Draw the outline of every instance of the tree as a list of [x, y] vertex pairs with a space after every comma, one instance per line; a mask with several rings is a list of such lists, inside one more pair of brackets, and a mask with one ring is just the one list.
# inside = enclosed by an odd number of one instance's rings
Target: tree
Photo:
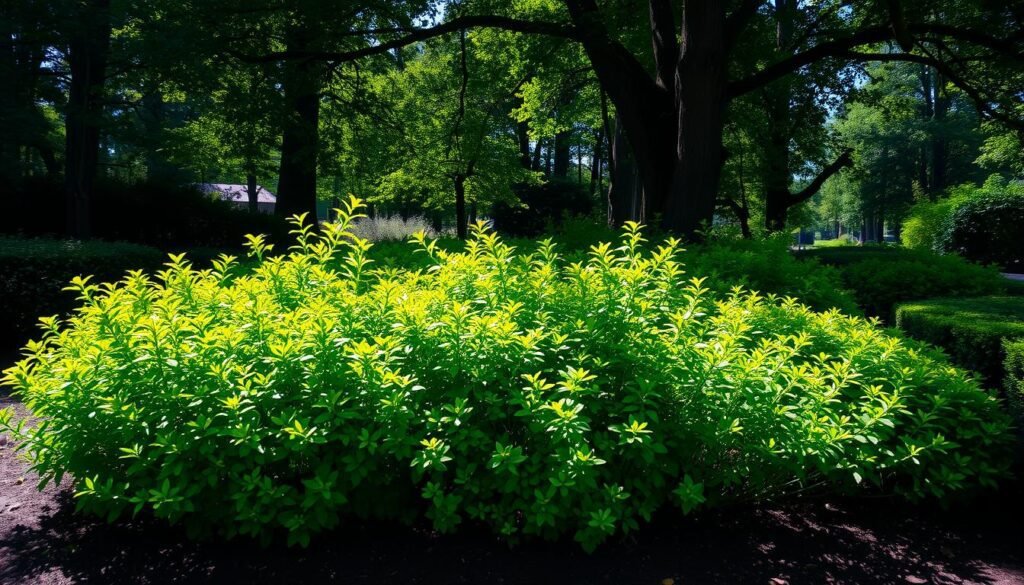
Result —
[[521, 83], [503, 78], [501, 64], [474, 58], [476, 40], [473, 35], [462, 33], [456, 41], [440, 40], [428, 44], [420, 55], [407, 63], [404, 70], [393, 72], [390, 77], [396, 92], [396, 110], [402, 125], [401, 139], [387, 155], [397, 163], [396, 168], [382, 178], [378, 187], [380, 197], [403, 200], [420, 199], [422, 207], [437, 209], [453, 205], [455, 209], [456, 229], [459, 239], [467, 236], [471, 208], [513, 198], [512, 185], [533, 180], [535, 175], [521, 164], [518, 140], [513, 122], [509, 116], [516, 92]]

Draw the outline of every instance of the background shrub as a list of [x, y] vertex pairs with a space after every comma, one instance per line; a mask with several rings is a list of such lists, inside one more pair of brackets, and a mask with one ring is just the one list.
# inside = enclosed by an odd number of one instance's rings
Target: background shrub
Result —
[[862, 314], [851, 293], [846, 290], [838, 270], [815, 261], [801, 262], [789, 250], [789, 235], [783, 235], [775, 238], [757, 240], [737, 239], [724, 239], [689, 248], [681, 257], [689, 272], [708, 277], [708, 286], [720, 293], [725, 293], [735, 286], [742, 286], [747, 289], [781, 297], [794, 297], [815, 310], [839, 309], [854, 316]]
[[981, 186], [966, 184], [953, 188], [949, 196], [934, 202], [925, 201], [913, 205], [902, 228], [902, 242], [908, 247], [944, 253], [956, 253], [974, 262], [999, 265], [1005, 272], [1024, 272], [1024, 185], [1017, 182], [1009, 183], [998, 175], [993, 175]]
[[871, 259], [896, 259], [905, 254], [905, 250], [901, 248], [887, 245], [868, 244], [863, 246], [836, 246], [816, 248], [810, 248], [792, 251], [795, 257], [804, 260], [814, 259], [826, 265], [838, 267]]
[[942, 233], [941, 246], [943, 251], [959, 254], [975, 262], [1000, 266], [1004, 271], [1016, 273], [1024, 272], [1024, 186], [1019, 184], [1011, 185], [991, 180], [973, 196], [951, 211], [947, 229]]
[[67, 313], [77, 305], [75, 293], [63, 290], [75, 276], [93, 275], [93, 282], [119, 281], [130, 269], [157, 270], [167, 256], [155, 248], [140, 245], [91, 241], [87, 242], [45, 239], [25, 239], [0, 237], [0, 303], [3, 307], [4, 317], [0, 326], [0, 352], [10, 350], [39, 335], [38, 317]]
[[966, 198], [964, 194], [955, 195], [934, 201], [925, 200], [914, 204], [909, 211], [901, 227], [900, 239], [902, 244], [908, 248], [938, 252], [943, 252], [942, 239], [943, 235], [948, 229], [948, 224], [952, 211], [962, 203]]
[[593, 209], [593, 201], [583, 186], [574, 181], [562, 180], [552, 180], [537, 184], [523, 184], [512, 187], [520, 204], [516, 205], [502, 202], [496, 203], [491, 211], [491, 217], [495, 228], [505, 234], [520, 237], [534, 237], [550, 230], [552, 225], [559, 225], [564, 219], [579, 216], [588, 216]]
[[[92, 201], [92, 236], [111, 241], [124, 241], [153, 246], [169, 252], [204, 247], [237, 249], [247, 233], [267, 234], [272, 240], [287, 244], [287, 223], [282, 219], [272, 215], [249, 212], [188, 187], [143, 182], [130, 184], [106, 180], [97, 182]], [[64, 192], [62, 184], [38, 179], [16, 184], [0, 186], [0, 191], [14, 191], [0, 194], [7, 208], [0, 216], [0, 232], [29, 236], [64, 236]]]
[[199, 272], [180, 259], [156, 277], [132, 275], [113, 288], [77, 283], [83, 305], [67, 323], [50, 322], [48, 334], [3, 378], [47, 424], [28, 429], [1, 410], [0, 428], [14, 433], [44, 479], [73, 475], [80, 507], [110, 518], [146, 509], [195, 531], [267, 537], [286, 530], [291, 542], [306, 543], [311, 534], [336, 526], [345, 515], [427, 517], [438, 531], [451, 531], [463, 522], [485, 523], [507, 538], [572, 534], [588, 549], [614, 533], [631, 531], [670, 504], [689, 512], [699, 507], [825, 489], [835, 491], [886, 490], [910, 497], [945, 496], [997, 480], [1007, 467], [1008, 421], [995, 400], [962, 373], [856, 317], [814, 312], [794, 302], [773, 303], [753, 293], [716, 295], [677, 264], [675, 241], [647, 252], [636, 226], [629, 226], [620, 246], [601, 245], [583, 262], [566, 263], [549, 244], [522, 255], [479, 227], [462, 253], [447, 253], [426, 240], [419, 245], [433, 265], [424, 272], [366, 266], [367, 242], [350, 236], [347, 216], [318, 236], [300, 230], [296, 247], [287, 257], [265, 258], [263, 238], [251, 238], [252, 254], [263, 261], [249, 274], [235, 276], [229, 261]]
[[982, 297], [981, 298], [939, 299], [922, 301], [900, 305], [896, 311], [896, 325], [912, 336], [943, 348], [957, 364], [978, 372], [990, 387], [997, 388], [1002, 386], [1006, 375], [1007, 355], [1004, 348], [1004, 340], [1024, 338], [1024, 297]]

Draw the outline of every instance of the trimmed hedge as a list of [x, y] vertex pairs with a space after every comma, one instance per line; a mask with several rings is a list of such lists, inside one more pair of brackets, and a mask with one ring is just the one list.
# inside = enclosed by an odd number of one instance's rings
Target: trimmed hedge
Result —
[[953, 211], [950, 217], [948, 230], [941, 241], [945, 251], [959, 254], [976, 262], [997, 265], [1007, 272], [1024, 272], [1024, 190], [1017, 189], [999, 192], [987, 193], [968, 201]]
[[869, 245], [860, 246], [839, 246], [803, 249], [794, 251], [793, 255], [802, 260], [815, 259], [826, 265], [838, 267], [871, 259], [896, 259], [907, 251], [897, 246], [875, 245]]
[[1003, 350], [1006, 356], [1004, 366], [1006, 371], [1005, 390], [1008, 402], [1017, 420], [1019, 434], [1024, 426], [1024, 339], [1006, 340], [1003, 345]]
[[891, 321], [894, 307], [901, 302], [940, 297], [969, 297], [1006, 294], [1011, 284], [996, 269], [971, 263], [955, 255], [939, 255], [926, 251], [892, 247], [871, 246], [860, 248], [835, 248], [798, 253], [798, 257], [815, 259], [838, 268], [842, 276], [843, 286], [852, 291], [857, 302], [868, 315]]
[[1004, 345], [1004, 340], [1024, 339], [1024, 297], [981, 297], [975, 298], [929, 300], [900, 305], [896, 310], [896, 325], [911, 336], [933, 344], [946, 350], [954, 362], [979, 373], [991, 388], [1003, 386], [1008, 367], [1017, 368], [1019, 358], [1016, 353], [1007, 354]]
[[38, 334], [38, 317], [66, 313], [76, 306], [76, 293], [63, 290], [75, 276], [88, 274], [93, 276], [92, 282], [115, 281], [121, 279], [129, 269], [156, 270], [165, 261], [166, 255], [155, 248], [133, 244], [67, 240], [0, 238], [0, 302], [3, 306], [4, 318], [0, 327], [0, 349], [14, 348]]

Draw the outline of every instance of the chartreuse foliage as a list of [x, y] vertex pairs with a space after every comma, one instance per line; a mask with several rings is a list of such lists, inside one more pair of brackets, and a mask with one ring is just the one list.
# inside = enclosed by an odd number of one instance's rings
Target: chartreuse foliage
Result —
[[301, 226], [290, 254], [271, 258], [259, 236], [249, 242], [257, 269], [234, 276], [230, 257], [201, 272], [177, 256], [155, 278], [136, 272], [117, 284], [99, 286], [76, 280], [83, 307], [64, 325], [46, 319], [46, 333], [4, 377], [43, 423], [31, 429], [6, 411], [1, 428], [12, 430], [45, 481], [73, 475], [80, 507], [113, 518], [145, 510], [201, 532], [262, 536], [286, 528], [290, 541], [305, 544], [312, 534], [334, 527], [347, 515], [426, 517], [442, 532], [466, 522], [483, 522], [507, 537], [572, 535], [589, 549], [616, 532], [631, 532], [663, 506], [677, 506], [686, 512], [726, 502], [756, 500], [814, 489], [848, 491], [881, 489], [911, 497], [944, 496], [978, 485], [990, 485], [1004, 472], [1008, 422], [997, 402], [961, 373], [858, 318], [812, 311], [792, 301], [777, 301], [739, 290], [716, 297], [676, 261], [677, 241], [644, 253], [639, 226], [627, 225], [620, 244], [595, 245], [585, 262], [565, 263], [551, 244], [521, 255], [480, 225], [462, 253], [447, 253], [420, 236], [417, 243], [432, 265], [426, 270], [377, 269], [365, 259], [369, 245], [347, 231], [360, 203], [352, 199], [338, 221], [316, 234]]

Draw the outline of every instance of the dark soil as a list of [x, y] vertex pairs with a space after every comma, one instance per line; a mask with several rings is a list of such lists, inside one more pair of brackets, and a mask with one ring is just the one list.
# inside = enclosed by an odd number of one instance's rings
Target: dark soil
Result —
[[[1024, 499], [1019, 489], [947, 511], [915, 507], [889, 500], [856, 501], [817, 500], [725, 510], [687, 519], [663, 519], [631, 538], [617, 540], [587, 556], [575, 543], [528, 543], [512, 549], [484, 532], [447, 536], [388, 524], [362, 525], [316, 539], [309, 549], [263, 548], [249, 542], [193, 542], [179, 530], [159, 522], [142, 520], [109, 525], [73, 513], [74, 503], [67, 490], [52, 486], [38, 493], [35, 478], [7, 444], [0, 446], [0, 580], [1, 584], [130, 583], [403, 583], [560, 584], [585, 583], [683, 585], [707, 583], [779, 585], [805, 583], [891, 584], [910, 583], [959, 584], [963, 583], [1024, 584]], [[11, 401], [0, 396], [0, 407]]]

